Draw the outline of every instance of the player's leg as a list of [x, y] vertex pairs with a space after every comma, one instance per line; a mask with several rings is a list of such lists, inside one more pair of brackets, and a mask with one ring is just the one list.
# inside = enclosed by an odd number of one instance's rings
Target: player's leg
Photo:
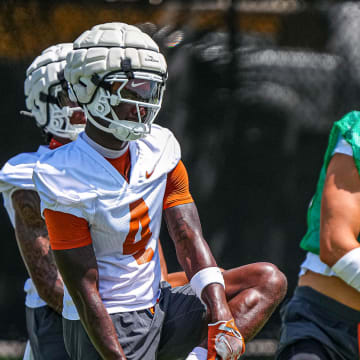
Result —
[[96, 350], [88, 336], [80, 320], [69, 320], [64, 318], [62, 319], [63, 325], [63, 330], [65, 346], [68, 353], [71, 359], [82, 360], [101, 360], [101, 357]]
[[33, 309], [27, 308], [27, 323], [30, 342], [34, 357], [35, 360], [45, 360], [49, 359], [56, 360], [64, 360], [69, 359], [64, 343], [62, 325], [62, 317], [47, 305]]
[[206, 307], [199, 299], [189, 284], [180, 287], [170, 288], [170, 286], [162, 288], [159, 306], [161, 311], [165, 313], [165, 317], [163, 323], [160, 342], [157, 356], [157, 360], [167, 360], [172, 359], [185, 358], [194, 347], [198, 346], [201, 341], [207, 335], [207, 330]]
[[[139, 310], [109, 314], [114, 325], [120, 343], [126, 356], [127, 360], [156, 360], [158, 346], [162, 329], [162, 325], [165, 315], [159, 304], [157, 304], [149, 309]], [[101, 360], [100, 356], [91, 342], [80, 320], [73, 320], [63, 319], [64, 335], [66, 348], [72, 360]]]
[[24, 350], [23, 360], [34, 360], [34, 358], [30, 343], [29, 339], [26, 344], [25, 351]]
[[296, 288], [294, 295], [287, 303], [283, 305], [280, 312], [282, 319], [281, 336], [276, 357], [277, 360], [285, 360], [289, 359], [293, 360], [304, 359], [304, 354], [311, 354], [314, 358], [334, 360], [341, 359], [359, 359], [358, 327], [360, 322], [360, 312], [350, 308], [316, 291], [310, 287], [304, 286]]
[[273, 312], [285, 296], [287, 288], [287, 282], [286, 278], [275, 265], [268, 263], [255, 263], [228, 270], [223, 272], [225, 283], [225, 289], [228, 302], [238, 328], [246, 341], [251, 340], [267, 321]]
[[39, 359], [40, 357], [40, 353], [37, 334], [36, 310], [36, 308], [31, 308], [26, 306], [25, 308], [26, 316], [26, 323], [27, 331], [31, 348], [32, 350], [33, 358], [35, 359]]
[[[250, 339], [264, 324], [286, 293], [286, 278], [274, 265], [266, 263], [257, 263], [225, 271], [224, 275], [227, 299], [240, 331], [245, 333], [245, 340]], [[163, 289], [162, 296], [164, 303], [160, 303], [166, 313], [161, 339], [158, 359], [175, 359], [177, 355], [187, 355], [193, 350], [202, 350], [196, 347], [207, 348], [207, 330], [208, 322], [205, 305], [197, 297], [189, 284], [182, 287], [169, 290]], [[205, 351], [203, 355], [195, 359], [206, 358]]]

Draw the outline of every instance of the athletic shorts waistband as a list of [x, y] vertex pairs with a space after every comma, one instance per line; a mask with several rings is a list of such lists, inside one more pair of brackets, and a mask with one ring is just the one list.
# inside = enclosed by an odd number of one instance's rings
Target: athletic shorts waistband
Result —
[[341, 319], [351, 323], [360, 323], [360, 312], [345, 305], [317, 291], [310, 287], [306, 286], [300, 286], [295, 289], [294, 296], [306, 299], [307, 301], [319, 306], [327, 308], [330, 312], [330, 313], [338, 315]]

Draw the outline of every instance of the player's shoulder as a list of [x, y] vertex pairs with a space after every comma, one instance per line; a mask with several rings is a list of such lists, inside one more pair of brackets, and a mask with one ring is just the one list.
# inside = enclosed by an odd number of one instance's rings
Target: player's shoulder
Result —
[[40, 157], [35, 166], [33, 174], [33, 181], [42, 201], [42, 205], [54, 209], [60, 204], [65, 205], [77, 204], [91, 198], [91, 188], [92, 184], [89, 180], [91, 172], [87, 169], [89, 165], [90, 161], [84, 161], [82, 151], [77, 139], [75, 141], [60, 147]]
[[351, 128], [355, 126], [360, 127], [360, 111], [358, 111], [354, 110], [347, 113], [339, 120], [334, 123], [334, 126], [337, 127], [349, 127]]
[[[153, 124], [151, 128], [150, 138], [151, 137], [162, 138], [168, 138], [170, 137], [175, 138], [174, 134], [173, 133], [170, 129], [167, 128], [157, 124]], [[145, 139], [147, 138], [146, 136]]]
[[176, 138], [172, 132], [168, 129], [157, 124], [153, 124], [151, 128], [151, 133], [142, 139], [138, 140], [138, 142], [147, 146], [154, 152], [159, 152], [161, 153], [165, 151], [169, 152], [170, 151], [180, 154], [180, 146]]
[[38, 160], [34, 169], [34, 180], [41, 178], [46, 182], [50, 181], [55, 185], [56, 182], [60, 187], [62, 182], [74, 177], [80, 178], [79, 177], [82, 173], [88, 171], [89, 173], [88, 166], [92, 163], [83, 157], [86, 157], [86, 151], [82, 149], [78, 139], [70, 143], [66, 144], [43, 155]]
[[44, 165], [53, 166], [59, 166], [63, 167], [65, 165], [69, 165], [75, 161], [76, 161], [78, 156], [81, 154], [76, 145], [76, 141], [73, 142], [69, 143], [50, 151], [43, 154], [38, 160], [36, 165], [36, 169], [40, 168]]
[[81, 201], [96, 197], [96, 194], [104, 190], [113, 189], [117, 182], [112, 166], [97, 152], [92, 148], [79, 136], [76, 140], [56, 149], [40, 158], [34, 169], [33, 180], [37, 189], [40, 194], [47, 194], [52, 197], [65, 199], [64, 202]]
[[359, 120], [360, 120], [360, 111], [356, 110], [351, 110], [353, 111], [350, 111], [344, 115], [341, 119], [350, 118], [355, 118]]
[[6, 162], [1, 170], [2, 171], [6, 169], [8, 167], [7, 171], [8, 169], [9, 171], [11, 167], [14, 171], [16, 167], [23, 166], [23, 167], [28, 166], [34, 166], [38, 159], [44, 154], [50, 151], [47, 146], [41, 146], [34, 152], [26, 152], [18, 154], [12, 157]]
[[168, 129], [156, 124], [154, 124], [151, 129], [151, 133], [144, 138], [137, 141], [139, 149], [143, 156], [149, 164], [152, 163], [157, 164], [158, 169], [162, 169], [166, 173], [172, 170], [177, 164], [181, 157], [181, 149], [179, 144], [173, 133]]
[[171, 130], [158, 124], [152, 124], [151, 131], [151, 135], [156, 136], [174, 136], [174, 135]]
[[33, 188], [32, 179], [33, 170], [37, 161], [41, 156], [49, 151], [47, 146], [40, 146], [36, 152], [27, 152], [18, 154], [9, 159], [3, 166], [0, 171], [0, 181], [3, 185], [5, 184], [21, 188], [29, 189]]
[[86, 178], [90, 174], [94, 173], [94, 168], [96, 163], [96, 159], [92, 153], [94, 152], [79, 136], [78, 139], [62, 146], [45, 154], [39, 158], [34, 169], [34, 174], [42, 174], [47, 177], [59, 177], [59, 179], [70, 179], [73, 177], [78, 178], [82, 177]]
[[106, 170], [108, 162], [94, 149], [89, 145], [79, 136], [76, 140], [60, 147], [42, 156], [37, 163], [34, 172], [38, 174], [41, 173], [45, 173], [51, 175], [61, 176], [63, 178], [69, 178], [73, 177], [80, 178], [89, 179], [89, 175], [92, 180], [99, 177], [103, 183], [105, 180], [102, 172]]
[[338, 141], [339, 133], [344, 140], [350, 144], [358, 149], [360, 147], [360, 143], [359, 139], [360, 135], [360, 111], [351, 111], [343, 116], [342, 118], [334, 123], [331, 131], [329, 137], [329, 143], [332, 144]]

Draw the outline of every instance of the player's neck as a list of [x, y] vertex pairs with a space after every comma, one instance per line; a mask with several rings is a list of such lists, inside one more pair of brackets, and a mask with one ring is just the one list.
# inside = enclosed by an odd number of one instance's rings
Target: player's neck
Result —
[[119, 158], [120, 157], [127, 151], [128, 147], [128, 143], [126, 143], [125, 147], [119, 150], [110, 149], [99, 144], [93, 140], [85, 133], [82, 135], [82, 139], [95, 150], [99, 153], [106, 158], [111, 159]]
[[102, 131], [95, 126], [89, 121], [88, 120], [85, 129], [85, 133], [92, 141], [106, 149], [113, 150], [122, 150], [125, 148], [127, 148], [128, 142], [124, 141], [122, 141], [114, 137], [112, 133], [107, 133], [103, 131]]

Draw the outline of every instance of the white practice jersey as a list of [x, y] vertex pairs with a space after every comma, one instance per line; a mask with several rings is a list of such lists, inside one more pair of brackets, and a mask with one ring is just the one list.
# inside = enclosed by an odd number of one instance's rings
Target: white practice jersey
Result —
[[[33, 169], [40, 156], [50, 151], [48, 147], [44, 146], [40, 146], [36, 152], [20, 154], [10, 159], [3, 167], [0, 171], [0, 192], [2, 193], [4, 201], [4, 206], [6, 209], [13, 227], [15, 228], [15, 212], [12, 203], [11, 197], [14, 191], [21, 189], [28, 190], [35, 190], [35, 187], [32, 181]], [[25, 305], [31, 308], [35, 308], [47, 305], [39, 296], [35, 287], [30, 277], [25, 283], [24, 288], [26, 295]]]
[[[41, 199], [41, 208], [67, 213], [86, 219], [88, 223], [99, 271], [99, 291], [104, 304], [110, 313], [138, 310], [148, 308], [154, 305], [159, 294], [159, 286], [161, 277], [158, 247], [158, 240], [161, 222], [164, 196], [168, 173], [175, 168], [181, 157], [179, 144], [170, 131], [154, 124], [150, 134], [144, 138], [129, 143], [131, 166], [129, 184], [122, 176], [108, 161], [79, 136], [77, 140], [60, 148], [56, 152], [47, 154], [37, 163], [33, 179]], [[66, 289], [65, 291], [63, 317], [72, 320], [79, 319], [76, 309]]]

